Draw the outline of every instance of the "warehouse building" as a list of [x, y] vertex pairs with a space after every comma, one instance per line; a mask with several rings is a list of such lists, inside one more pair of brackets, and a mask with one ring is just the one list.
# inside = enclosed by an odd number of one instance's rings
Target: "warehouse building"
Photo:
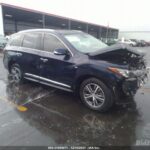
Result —
[[103, 26], [87, 22], [77, 20], [60, 16], [54, 15], [55, 14], [50, 14], [46, 12], [42, 12], [37, 10], [32, 10], [27, 8], [23, 8], [19, 6], [16, 6], [8, 4], [0, 3], [0, 34], [9, 35], [16, 32], [27, 29], [42, 28], [60, 29], [79, 30], [83, 31], [92, 35], [99, 39], [104, 40], [102, 41], [107, 41], [115, 39], [119, 38], [118, 37], [118, 29], [113, 28], [105, 26]]

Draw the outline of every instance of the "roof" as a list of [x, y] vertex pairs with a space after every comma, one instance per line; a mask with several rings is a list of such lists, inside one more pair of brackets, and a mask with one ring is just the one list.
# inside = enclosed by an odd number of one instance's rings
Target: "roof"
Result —
[[[66, 19], [79, 22], [91, 25], [105, 28], [108, 28], [108, 26], [104, 26], [99, 24], [95, 24], [93, 23], [80, 20], [75, 19], [62, 16], [57, 15], [50, 13], [48, 13], [40, 11], [33, 9], [31, 9], [27, 8], [14, 5], [10, 4], [8, 4], [0, 2], [0, 5], [9, 7], [23, 10], [31, 12], [43, 14], [47, 15], [52, 16], [63, 19]], [[110, 28], [115, 30], [119, 30], [117, 28], [109, 27]]]
[[81, 32], [83, 31], [75, 30], [66, 30], [60, 29], [62, 30], [58, 29], [29, 29], [27, 30], [20, 31], [17, 33], [21, 33], [32, 32], [48, 32], [59, 33], [63, 34], [68, 33], [69, 34], [70, 33], [74, 33]]
[[27, 30], [24, 30], [17, 32], [20, 33], [33, 32], [40, 31], [38, 32], [42, 31], [49, 32], [54, 32], [56, 30], [52, 29], [31, 29]]

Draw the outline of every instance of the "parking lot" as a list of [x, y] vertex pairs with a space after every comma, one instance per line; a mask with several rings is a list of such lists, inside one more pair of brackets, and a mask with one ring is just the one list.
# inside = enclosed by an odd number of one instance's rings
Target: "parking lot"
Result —
[[[150, 145], [150, 117], [149, 113], [150, 105], [150, 82], [148, 81], [138, 92], [133, 99], [127, 100], [131, 102], [127, 104], [114, 106], [108, 113], [100, 113], [92, 111], [86, 108], [75, 95], [48, 87], [30, 82], [27, 82], [22, 85], [15, 85], [8, 80], [7, 73], [3, 66], [3, 54], [0, 53], [0, 119], [0, 146], [51, 146], [49, 145], [57, 146], [66, 146], [70, 145], [79, 146], [104, 146], [108, 145], [119, 146], [144, 145]], [[137, 48], [141, 51], [146, 53], [146, 59], [150, 62], [150, 47], [145, 48]]]

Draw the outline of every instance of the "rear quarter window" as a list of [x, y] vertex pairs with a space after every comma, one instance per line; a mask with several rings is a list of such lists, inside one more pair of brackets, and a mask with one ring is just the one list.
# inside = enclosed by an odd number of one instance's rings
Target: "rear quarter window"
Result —
[[22, 41], [23, 37], [23, 35], [21, 34], [14, 34], [16, 35], [12, 35], [10, 39], [8, 44], [11, 46], [21, 46]]

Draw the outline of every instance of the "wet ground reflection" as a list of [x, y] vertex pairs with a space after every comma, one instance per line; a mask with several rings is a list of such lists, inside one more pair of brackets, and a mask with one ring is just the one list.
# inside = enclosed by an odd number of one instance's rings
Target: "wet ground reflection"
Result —
[[134, 145], [136, 139], [135, 135], [135, 131], [138, 120], [139, 115], [134, 102], [129, 105], [125, 106], [115, 106], [112, 110], [107, 113], [103, 114], [97, 113], [85, 108], [79, 101], [78, 99], [71, 94], [57, 90], [33, 84], [28, 83], [24, 85], [18, 86], [20, 85], [8, 84], [7, 87], [7, 95], [9, 100], [18, 105], [24, 105], [29, 109], [23, 113], [18, 111], [19, 115], [27, 122], [33, 127], [40, 131], [45, 135], [53, 137], [53, 138], [57, 144], [66, 145]]
[[[2, 59], [0, 56], [0, 126], [0, 145], [8, 146], [12, 145], [19, 146], [23, 145], [26, 146], [47, 146], [51, 145], [55, 146], [62, 145], [78, 145], [82, 146], [86, 145], [104, 145], [123, 145], [127, 146], [132, 145], [136, 145], [139, 141], [150, 140], [150, 114], [149, 116], [150, 101], [149, 97], [150, 95], [150, 81], [140, 90], [139, 90], [134, 99], [127, 99], [132, 103], [125, 105], [114, 106], [109, 112], [105, 113], [100, 113], [92, 111], [88, 109], [81, 103], [79, 99], [72, 94], [37, 84], [29, 82], [22, 85], [16, 85], [10, 82], [7, 78], [7, 73], [3, 67], [2, 63]], [[150, 51], [148, 51], [147, 57], [150, 58]]]

